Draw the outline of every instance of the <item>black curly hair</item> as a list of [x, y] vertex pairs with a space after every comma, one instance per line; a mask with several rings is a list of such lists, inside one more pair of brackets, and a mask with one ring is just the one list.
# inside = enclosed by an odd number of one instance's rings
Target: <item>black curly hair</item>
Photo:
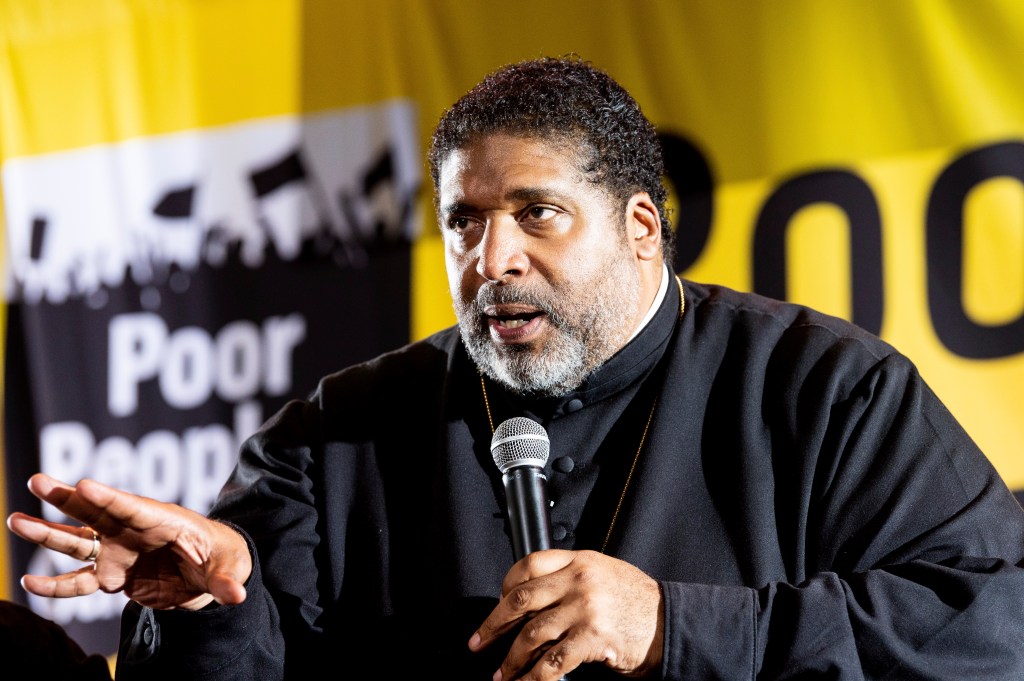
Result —
[[548, 57], [511, 64], [494, 71], [452, 105], [441, 118], [432, 137], [428, 158], [434, 189], [437, 196], [441, 165], [452, 151], [462, 148], [482, 135], [499, 132], [571, 143], [578, 153], [580, 170], [586, 178], [626, 204], [631, 196], [640, 191], [647, 191], [659, 211], [664, 255], [671, 262], [673, 234], [666, 210], [667, 191], [662, 182], [664, 168], [661, 147], [654, 127], [628, 92], [606, 73], [574, 54], [560, 58]]

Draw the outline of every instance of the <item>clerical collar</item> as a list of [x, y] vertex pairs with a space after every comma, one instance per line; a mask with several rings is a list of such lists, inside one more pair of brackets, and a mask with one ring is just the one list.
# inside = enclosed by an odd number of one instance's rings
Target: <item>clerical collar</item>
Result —
[[680, 288], [668, 285], [663, 275], [663, 283], [649, 314], [641, 324], [633, 338], [613, 356], [591, 374], [578, 389], [562, 396], [547, 398], [517, 395], [496, 386], [491, 399], [504, 403], [496, 412], [530, 416], [543, 423], [549, 419], [573, 412], [616, 393], [649, 375], [663, 355], [680, 317]]
[[662, 275], [660, 286], [655, 298], [646, 314], [632, 334], [626, 342], [627, 344], [633, 340], [639, 334], [655, 315], [665, 297], [668, 287], [670, 279], [668, 264], [663, 264]]

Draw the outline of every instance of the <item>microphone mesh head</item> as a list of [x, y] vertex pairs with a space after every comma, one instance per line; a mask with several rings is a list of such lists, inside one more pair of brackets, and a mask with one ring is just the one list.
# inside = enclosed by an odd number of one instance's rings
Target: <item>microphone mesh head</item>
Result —
[[511, 468], [521, 466], [535, 466], [543, 468], [549, 456], [550, 443], [546, 430], [536, 422], [526, 417], [514, 417], [503, 422], [497, 427], [492, 437], [491, 448], [492, 458], [503, 475]]

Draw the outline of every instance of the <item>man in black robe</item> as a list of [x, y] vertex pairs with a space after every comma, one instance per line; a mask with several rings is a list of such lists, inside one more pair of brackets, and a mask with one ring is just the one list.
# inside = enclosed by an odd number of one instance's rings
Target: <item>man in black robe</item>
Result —
[[[310, 399], [291, 402], [251, 438], [209, 518], [84, 480], [73, 488], [40, 474], [29, 482], [34, 493], [88, 527], [58, 526], [18, 513], [8, 523], [24, 538], [77, 557], [95, 557], [95, 568], [57, 577], [25, 576], [25, 587], [37, 594], [63, 596], [122, 590], [132, 599], [123, 616], [119, 679], [262, 679], [428, 675], [465, 678], [581, 679], [616, 675], [676, 679], [1024, 679], [1024, 513], [991, 466], [903, 356], [874, 336], [840, 320], [794, 305], [677, 279], [667, 268], [671, 244], [656, 134], [631, 97], [607, 75], [576, 59], [544, 59], [501, 68], [452, 106], [435, 130], [430, 161], [458, 327], [325, 378]], [[553, 548], [514, 561], [499, 474], [488, 449], [496, 425], [518, 415], [540, 422], [552, 441], [548, 472]]]

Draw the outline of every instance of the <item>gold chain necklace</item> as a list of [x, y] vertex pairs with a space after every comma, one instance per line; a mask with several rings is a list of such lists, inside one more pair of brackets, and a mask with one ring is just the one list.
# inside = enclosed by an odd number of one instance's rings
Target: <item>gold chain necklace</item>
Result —
[[[605, 554], [623, 503], [630, 486], [633, 475], [641, 453], [654, 415], [657, 402], [657, 394], [654, 399], [638, 446], [630, 467], [622, 490], [603, 542], [600, 551]], [[483, 372], [479, 375], [484, 404], [489, 424], [493, 436], [495, 429]], [[682, 319], [685, 309], [685, 298], [681, 281], [677, 275], [675, 277], [680, 297], [679, 319]]]

